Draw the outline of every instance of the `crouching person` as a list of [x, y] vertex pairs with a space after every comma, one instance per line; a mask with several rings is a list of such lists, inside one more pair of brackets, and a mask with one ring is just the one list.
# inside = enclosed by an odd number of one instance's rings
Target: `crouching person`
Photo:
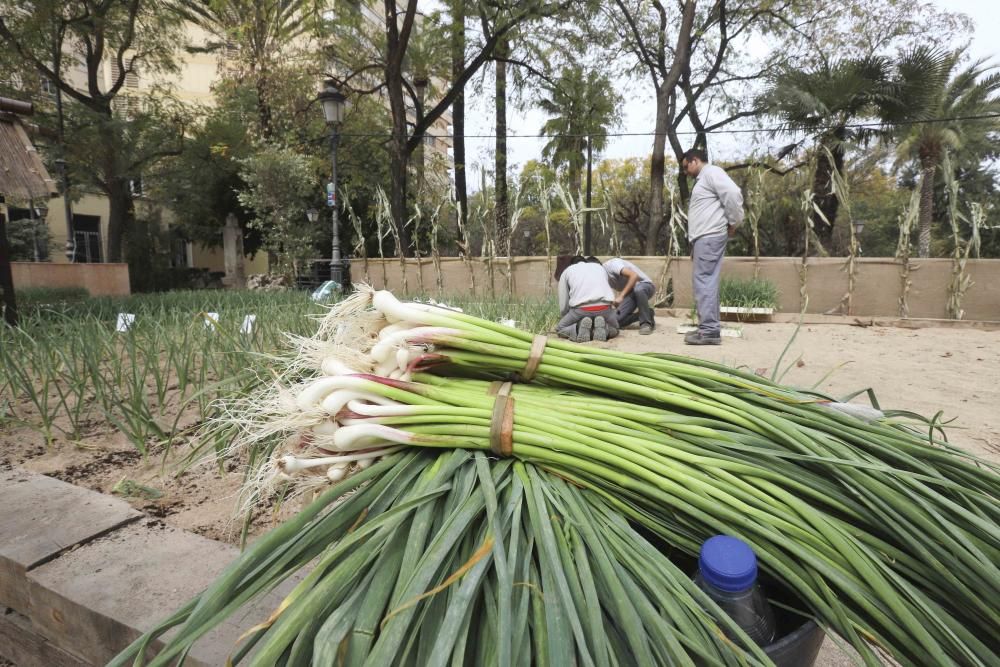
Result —
[[557, 326], [557, 335], [575, 342], [605, 341], [618, 335], [618, 319], [613, 305], [614, 294], [608, 282], [607, 274], [601, 264], [586, 261], [582, 256], [560, 257], [557, 262], [556, 274], [561, 318]]
[[639, 335], [650, 335], [654, 329], [654, 311], [650, 303], [655, 291], [655, 286], [651, 279], [634, 264], [619, 257], [607, 260], [603, 266], [610, 284], [618, 293], [615, 303], [619, 325], [623, 328], [637, 321], [639, 322]]

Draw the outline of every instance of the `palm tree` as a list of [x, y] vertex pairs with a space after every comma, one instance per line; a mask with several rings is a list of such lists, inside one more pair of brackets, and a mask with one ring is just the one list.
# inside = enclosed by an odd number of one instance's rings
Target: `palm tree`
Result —
[[271, 108], [269, 93], [271, 71], [282, 49], [313, 26], [316, 19], [312, 4], [307, 0], [170, 0], [171, 8], [187, 20], [199, 26], [215, 38], [199, 51], [225, 51], [226, 58], [231, 57], [230, 52], [235, 49], [235, 57], [241, 68], [238, 77], [249, 79], [254, 85], [257, 95], [257, 109], [262, 137], [269, 139], [273, 133]]
[[932, 67], [900, 68], [900, 85], [913, 92], [899, 95], [899, 103], [887, 109], [886, 120], [899, 123], [897, 164], [914, 160], [919, 167], [920, 179], [918, 255], [927, 258], [930, 254], [931, 231], [934, 214], [934, 188], [937, 169], [947, 154], [980, 142], [987, 134], [1000, 130], [1000, 99], [995, 95], [1000, 86], [1000, 74], [995, 67], [986, 65], [984, 59], [975, 61], [961, 68], [964, 52], [960, 50], [938, 57], [938, 63]]
[[873, 57], [828, 61], [811, 70], [787, 69], [777, 76], [762, 100], [772, 113], [796, 129], [804, 130], [814, 136], [818, 154], [812, 189], [814, 206], [812, 214], [813, 227], [824, 246], [830, 249], [840, 201], [833, 190], [834, 173], [844, 176], [846, 150], [851, 141], [863, 139], [869, 132], [849, 127], [860, 118], [874, 115], [892, 92], [890, 60], [882, 57]]
[[557, 168], [565, 165], [573, 193], [580, 192], [583, 169], [586, 164], [586, 152], [590, 141], [590, 151], [599, 153], [607, 147], [607, 133], [618, 121], [619, 116], [616, 93], [608, 77], [598, 72], [590, 71], [579, 65], [571, 65], [564, 69], [557, 80], [544, 85], [546, 95], [536, 102], [537, 106], [549, 116], [539, 135], [552, 137], [543, 147], [543, 156]]

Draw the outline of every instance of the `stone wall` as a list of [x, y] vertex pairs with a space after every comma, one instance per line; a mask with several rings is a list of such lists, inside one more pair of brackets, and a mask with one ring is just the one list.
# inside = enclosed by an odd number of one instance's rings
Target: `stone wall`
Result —
[[[856, 279], [851, 316], [899, 317], [900, 264], [891, 258], [858, 258], [856, 266]], [[915, 318], [947, 318], [948, 287], [951, 277], [952, 263], [950, 259], [912, 260], [908, 298], [909, 316]], [[377, 288], [388, 287], [396, 291], [438, 293], [438, 272], [431, 259], [405, 259], [405, 289], [400, 259], [368, 260], [367, 281]], [[973, 282], [962, 300], [966, 320], [1000, 321], [1000, 259], [968, 260], [966, 270]], [[806, 292], [808, 298], [807, 313], [837, 312], [847, 288], [845, 258], [810, 258], [807, 263]], [[441, 258], [440, 267], [444, 294], [469, 293], [490, 294], [489, 264], [477, 258], [468, 263], [458, 258]], [[800, 282], [801, 258], [769, 257], [760, 259], [760, 275], [776, 284], [779, 292], [779, 312], [801, 312]], [[555, 283], [551, 278], [554, 258], [549, 262], [543, 257], [517, 257], [513, 259], [514, 289], [518, 295], [538, 298], [555, 293]], [[673, 306], [680, 308], [691, 307], [691, 260], [685, 256], [671, 261], [670, 274], [674, 292]], [[665, 282], [663, 257], [629, 257], [662, 288]], [[754, 272], [754, 258], [726, 257], [722, 275], [750, 278]], [[507, 260], [501, 258], [493, 262], [493, 286], [498, 294], [506, 291]], [[357, 283], [365, 280], [365, 261], [352, 259], [352, 279]]]
[[65, 288], [82, 287], [87, 289], [91, 296], [121, 296], [130, 294], [129, 269], [126, 263], [86, 263], [12, 262], [13, 281], [15, 289], [36, 288]]

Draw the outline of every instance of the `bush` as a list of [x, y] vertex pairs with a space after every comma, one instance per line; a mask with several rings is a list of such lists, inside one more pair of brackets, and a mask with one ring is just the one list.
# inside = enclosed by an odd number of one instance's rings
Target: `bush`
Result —
[[54, 305], [83, 301], [90, 298], [90, 293], [86, 288], [78, 287], [52, 288], [46, 287], [16, 289], [15, 293], [19, 306], [24, 307]]
[[737, 278], [723, 278], [720, 287], [720, 305], [726, 307], [753, 308], [777, 308], [779, 296], [777, 288], [771, 281], [761, 278], [745, 280]]
[[50, 231], [44, 219], [17, 219], [7, 222], [7, 234], [11, 261], [45, 261], [49, 259], [52, 243]]
[[35, 288], [15, 289], [15, 296], [19, 313], [23, 316], [32, 316], [44, 311], [65, 311], [78, 304], [82, 304], [90, 300], [90, 295], [87, 289], [81, 287], [63, 288], [52, 288], [41, 287]]

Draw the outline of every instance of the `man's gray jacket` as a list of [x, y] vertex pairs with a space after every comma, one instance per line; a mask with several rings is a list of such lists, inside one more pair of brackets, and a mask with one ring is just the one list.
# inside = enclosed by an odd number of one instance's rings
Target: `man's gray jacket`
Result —
[[719, 234], [728, 232], [727, 226], [740, 226], [744, 218], [742, 193], [738, 187], [722, 168], [712, 165], [705, 165], [701, 170], [691, 194], [688, 215], [688, 238], [692, 241], [700, 237]]

